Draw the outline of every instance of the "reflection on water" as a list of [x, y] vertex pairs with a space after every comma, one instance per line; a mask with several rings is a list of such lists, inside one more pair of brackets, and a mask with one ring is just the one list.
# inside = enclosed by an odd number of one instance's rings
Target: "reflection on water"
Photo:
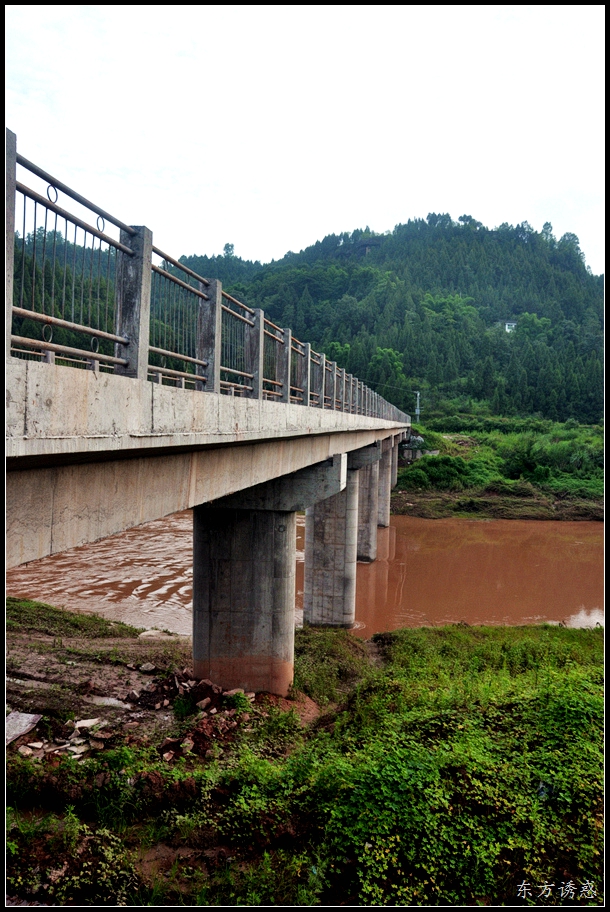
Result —
[[[378, 559], [372, 564], [358, 564], [355, 634], [367, 637], [383, 630], [461, 622], [472, 624], [510, 624], [561, 623], [572, 627], [603, 625], [603, 523], [575, 522], [428, 520], [399, 516], [392, 517], [390, 529], [378, 529]], [[192, 606], [192, 513], [186, 511], [12, 570], [7, 573], [7, 593], [87, 611], [140, 626], [190, 634]], [[297, 517], [296, 624], [302, 624], [304, 517]]]
[[513, 625], [549, 622], [575, 626], [592, 626], [603, 621], [603, 524], [593, 522], [426, 520], [396, 515], [389, 529], [378, 529], [378, 560], [370, 565], [358, 564], [356, 618], [365, 625], [358, 632], [367, 637], [381, 630], [462, 622], [470, 624]]

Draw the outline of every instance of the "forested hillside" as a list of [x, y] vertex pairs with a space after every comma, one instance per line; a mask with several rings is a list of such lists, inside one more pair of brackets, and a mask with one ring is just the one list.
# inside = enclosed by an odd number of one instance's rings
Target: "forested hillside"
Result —
[[[253, 307], [262, 307], [272, 321], [290, 328], [299, 339], [310, 342], [397, 405], [413, 413], [416, 389], [421, 391], [424, 416], [487, 406], [498, 415], [538, 415], [555, 420], [601, 421], [603, 404], [603, 277], [591, 275], [575, 234], [566, 234], [557, 241], [548, 222], [539, 233], [525, 222], [515, 227], [505, 224], [491, 231], [469, 215], [453, 221], [449, 215], [430, 214], [426, 219], [412, 220], [381, 236], [368, 229], [330, 236], [297, 254], [289, 252], [282, 260], [263, 266], [236, 258], [231, 244], [226, 245], [224, 257], [185, 256], [180, 260], [201, 274], [221, 278], [225, 288]], [[514, 332], [506, 332], [505, 322], [516, 322]]]

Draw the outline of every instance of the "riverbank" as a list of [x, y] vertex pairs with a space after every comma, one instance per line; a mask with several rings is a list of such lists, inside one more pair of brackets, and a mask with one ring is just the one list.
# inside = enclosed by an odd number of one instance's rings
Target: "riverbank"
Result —
[[492, 484], [481, 489], [472, 489], [465, 491], [407, 491], [395, 490], [391, 496], [391, 512], [396, 515], [405, 515], [428, 519], [450, 518], [489, 519], [546, 520], [573, 521], [604, 521], [604, 501], [599, 499], [576, 497], [559, 497], [539, 491], [532, 485], [526, 482], [509, 488], [498, 484]]
[[573, 881], [577, 905], [602, 903], [602, 631], [555, 627], [493, 628], [461, 626], [396, 631], [362, 642], [344, 631], [306, 629], [296, 632], [295, 691], [291, 700], [229, 692], [189, 677], [190, 645], [186, 637], [142, 637], [136, 628], [9, 599], [7, 702], [11, 711], [41, 716], [36, 726], [8, 746], [8, 891], [23, 901], [81, 905], [335, 905], [520, 904], [519, 883], [556, 885], [542, 904], [562, 904], [558, 885]]
[[414, 461], [402, 462], [398, 474], [398, 484], [392, 495], [391, 510], [398, 515], [408, 515], [429, 519], [454, 517], [497, 519], [583, 521], [604, 519], [603, 430], [600, 426], [582, 426], [573, 421], [562, 423], [529, 419], [476, 419], [472, 415], [434, 420], [430, 429], [419, 425], [413, 429], [425, 454]]

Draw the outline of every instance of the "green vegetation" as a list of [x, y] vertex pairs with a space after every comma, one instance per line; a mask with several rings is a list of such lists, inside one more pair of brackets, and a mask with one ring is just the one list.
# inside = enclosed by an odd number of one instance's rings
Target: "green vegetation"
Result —
[[[399, 470], [398, 490], [415, 493], [464, 492], [468, 497], [449, 500], [454, 513], [487, 513], [498, 507], [498, 498], [514, 499], [516, 509], [513, 515], [525, 518], [603, 518], [604, 472], [603, 432], [601, 426], [581, 426], [572, 419], [562, 424], [545, 420], [483, 419], [462, 415], [431, 421], [431, 429], [418, 427], [413, 430], [423, 437], [426, 449], [439, 449], [439, 455], [426, 455]], [[395, 499], [395, 509], [400, 511], [400, 499]], [[523, 501], [528, 502], [523, 514]]]
[[[603, 277], [590, 274], [576, 236], [568, 232], [557, 241], [548, 222], [539, 233], [526, 222], [489, 229], [467, 214], [454, 221], [446, 214], [434, 214], [396, 226], [393, 232], [379, 236], [367, 229], [328, 236], [304, 250], [267, 265], [240, 260], [227, 243], [224, 256], [183, 256], [180, 261], [201, 275], [220, 278], [226, 289], [249, 306], [263, 308], [268, 318], [308, 342], [403, 410], [413, 412], [416, 391], [420, 391], [426, 421], [462, 410], [471, 414], [481, 410], [497, 415], [539, 416], [556, 421], [569, 417], [585, 422], [600, 422], [603, 411]], [[92, 251], [66, 242], [60, 233], [38, 228], [38, 234], [16, 239], [14, 302], [39, 311], [54, 305], [55, 317], [92, 321], [111, 333], [115, 279], [115, 256], [109, 258], [106, 275], [97, 277]], [[155, 299], [151, 304], [151, 340], [173, 351], [174, 324], [183, 305], [176, 301], [171, 324]], [[40, 337], [41, 325], [21, 316], [13, 320], [13, 333]], [[56, 326], [53, 341], [79, 346], [79, 333]], [[62, 315], [52, 282], [76, 308]], [[100, 351], [112, 354], [112, 343], [102, 340]], [[517, 324], [511, 333], [504, 328], [508, 321]]]
[[[201, 274], [218, 276], [230, 292], [252, 307], [262, 307], [268, 317], [280, 326], [290, 326], [299, 339], [309, 342], [409, 414], [415, 405], [415, 391], [421, 391], [425, 418], [453, 414], [457, 408], [470, 413], [483, 408], [497, 415], [541, 416], [555, 421], [570, 417], [586, 422], [600, 422], [603, 408], [603, 277], [590, 274], [575, 235], [566, 234], [557, 241], [548, 223], [537, 233], [527, 222], [490, 229], [466, 214], [454, 222], [448, 214], [434, 214], [396, 226], [393, 232], [379, 236], [367, 229], [329, 236], [297, 254], [292, 252], [272, 264], [246, 263], [234, 255], [221, 257], [189, 256], [180, 259]], [[504, 328], [508, 320], [517, 323], [513, 333]]]
[[10, 597], [6, 597], [7, 629], [13, 632], [36, 632], [56, 637], [102, 638], [107, 637], [133, 638], [138, 636], [142, 630], [118, 621], [110, 621], [93, 614], [79, 614], [32, 600]]
[[[295, 677], [302, 691], [326, 706], [326, 714], [303, 729], [294, 710], [263, 703], [249, 706], [249, 720], [235, 740], [205, 758], [190, 754], [170, 765], [153, 742], [118, 743], [91, 759], [35, 763], [9, 751], [8, 776], [8, 894], [61, 904], [202, 905], [560, 905], [559, 886], [573, 880], [578, 904], [602, 904], [603, 631], [555, 627], [475, 628], [461, 626], [405, 630], [376, 636], [367, 646], [343, 631], [297, 630]], [[146, 868], [147, 857], [172, 856], [172, 867], [163, 878]], [[535, 892], [529, 902], [518, 899], [518, 886], [526, 880]], [[539, 884], [556, 884], [549, 898], [538, 900]], [[596, 891], [579, 898], [581, 887], [588, 882]], [[185, 722], [176, 722], [176, 734], [183, 733]]]

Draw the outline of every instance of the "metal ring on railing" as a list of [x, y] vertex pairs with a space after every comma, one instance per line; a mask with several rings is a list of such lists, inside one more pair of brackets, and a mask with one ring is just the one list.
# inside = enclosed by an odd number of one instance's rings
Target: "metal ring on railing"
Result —
[[92, 336], [90, 342], [91, 348], [94, 353], [98, 353], [99, 351], [99, 340], [96, 336]]
[[[56, 204], [58, 200], [58, 192], [57, 188], [53, 185], [49, 184], [47, 188], [47, 196], [50, 202]], [[52, 199], [51, 196], [50, 192], [51, 190], [55, 192], [55, 199]]]
[[[43, 341], [50, 343], [53, 337], [53, 327], [49, 324], [44, 324], [42, 328], [42, 333]], [[49, 334], [47, 339], [46, 333], [47, 329]]]
[[[103, 233], [105, 230], [105, 220], [102, 216], [98, 215], [96, 224], [99, 231]], [[100, 219], [102, 223], [101, 227], [100, 225]]]

